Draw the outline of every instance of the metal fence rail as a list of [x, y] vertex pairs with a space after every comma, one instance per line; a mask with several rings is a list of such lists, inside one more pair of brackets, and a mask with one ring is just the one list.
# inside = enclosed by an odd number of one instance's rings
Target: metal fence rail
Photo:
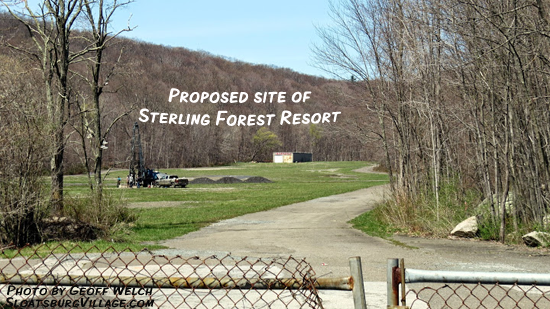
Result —
[[405, 269], [403, 259], [399, 263], [397, 259], [389, 259], [388, 264], [388, 308], [405, 308], [408, 303], [411, 309], [430, 308], [499, 308], [507, 309], [514, 308], [550, 308], [550, 274], [490, 272], [431, 271], [427, 270]]
[[111, 248], [101, 250], [96, 247], [84, 250], [79, 246], [68, 248], [61, 245], [52, 248], [46, 245], [37, 247], [3, 251], [0, 257], [0, 308], [25, 307], [55, 308], [92, 307], [138, 307], [173, 308], [323, 308], [316, 288], [350, 289], [354, 286], [350, 278], [318, 280], [312, 268], [305, 260], [291, 257], [263, 259], [237, 258], [229, 255], [221, 257], [212, 256], [205, 258], [156, 255], [147, 251], [142, 252], [118, 251]]
[[409, 291], [405, 294], [411, 309], [428, 308], [500, 308], [507, 309], [516, 308], [520, 309], [527, 308], [550, 308], [550, 293], [547, 289], [533, 285], [529, 286], [521, 285], [502, 285], [498, 283], [486, 284], [448, 284], [427, 286], [423, 285], [414, 286], [410, 284]]

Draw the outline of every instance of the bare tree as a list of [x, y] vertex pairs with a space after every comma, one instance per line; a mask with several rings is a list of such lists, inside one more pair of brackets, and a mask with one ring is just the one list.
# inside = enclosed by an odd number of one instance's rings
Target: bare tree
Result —
[[28, 74], [29, 68], [22, 63], [3, 55], [0, 67], [0, 108], [0, 116], [2, 120], [0, 124], [0, 244], [12, 244], [19, 247], [29, 243], [33, 244], [42, 240], [40, 230], [40, 221], [47, 213], [48, 208], [44, 194], [43, 182], [40, 177], [43, 161], [48, 155], [46, 149], [46, 139], [42, 137], [45, 127], [46, 109], [40, 105], [42, 95], [32, 86], [41, 79], [37, 74]]
[[[132, 1], [121, 1], [55, 0], [46, 0], [39, 4], [38, 13], [25, 1], [22, 7], [18, 2], [1, 1], [11, 14], [25, 26], [34, 43], [33, 49], [7, 43], [12, 48], [30, 55], [40, 63], [46, 96], [46, 103], [52, 123], [49, 136], [53, 136], [51, 168], [52, 178], [51, 201], [55, 210], [61, 209], [63, 200], [63, 162], [66, 143], [69, 136], [66, 127], [71, 121], [72, 106], [76, 106], [81, 120], [80, 133], [82, 137], [85, 157], [87, 158], [86, 140], [89, 136], [94, 164], [93, 170], [96, 188], [101, 198], [103, 150], [106, 146], [106, 138], [115, 123], [132, 110], [124, 111], [113, 120], [104, 128], [102, 122], [102, 113], [100, 98], [114, 73], [119, 58], [108, 69], [104, 69], [104, 51], [121, 32], [132, 30], [128, 28], [112, 34], [109, 28], [116, 10], [127, 5]], [[78, 92], [78, 88], [72, 78], [75, 74], [84, 77], [91, 90], [91, 107], [84, 106], [86, 95]], [[70, 69], [75, 63], [89, 61], [89, 74]], [[83, 31], [77, 35], [73, 33], [76, 23], [81, 20], [85, 21]]]
[[[91, 35], [89, 39], [85, 37], [88, 42], [90, 56], [86, 58], [89, 62], [89, 70], [90, 77], [85, 79], [89, 86], [92, 94], [92, 106], [90, 110], [81, 108], [83, 130], [80, 134], [90, 139], [93, 156], [94, 166], [93, 170], [96, 189], [99, 197], [101, 197], [102, 191], [102, 182], [103, 150], [107, 148], [107, 143], [106, 138], [110, 132], [114, 124], [122, 118], [130, 113], [130, 109], [117, 116], [106, 128], [102, 128], [102, 109], [100, 103], [100, 98], [114, 73], [121, 56], [109, 67], [105, 70], [104, 52], [113, 40], [122, 32], [131, 31], [130, 27], [119, 31], [116, 33], [112, 33], [108, 30], [116, 11], [132, 2], [133, 1], [116, 1], [118, 0], [106, 1], [102, 0], [96, 1], [83, 0], [84, 15], [88, 23], [90, 29]], [[86, 142], [83, 138], [82, 146], [86, 149]], [[90, 175], [90, 169], [88, 168], [88, 175]], [[86, 161], [86, 167], [88, 167], [87, 159]], [[107, 71], [103, 75], [103, 71]]]
[[[319, 30], [324, 44], [315, 48], [317, 58], [323, 66], [338, 76], [358, 76], [359, 82], [370, 95], [356, 95], [359, 105], [368, 105], [366, 112], [377, 113], [379, 118], [392, 124], [391, 136], [384, 134], [388, 128], [380, 121], [379, 133], [390, 158], [392, 145], [396, 152], [391, 161], [396, 168], [396, 188], [411, 199], [434, 196], [436, 219], [440, 217], [440, 186], [456, 177], [464, 181], [463, 185], [478, 188], [489, 202], [491, 211], [487, 219], [498, 228], [497, 238], [504, 242], [510, 217], [517, 231], [521, 220], [528, 225], [541, 225], [550, 205], [548, 186], [550, 178], [548, 142], [550, 137], [547, 87], [550, 58], [548, 54], [549, 39], [548, 4], [541, 1], [499, 1], [469, 0], [465, 1], [427, 0], [343, 0], [331, 9], [336, 26]], [[516, 201], [514, 210], [505, 209], [512, 198]], [[465, 179], [473, 179], [475, 184], [466, 184]]]
[[[46, 104], [49, 118], [51, 121], [47, 135], [52, 137], [50, 147], [51, 161], [50, 165], [51, 179], [51, 194], [50, 201], [55, 211], [59, 211], [63, 204], [63, 165], [67, 134], [65, 129], [70, 117], [70, 106], [73, 94], [70, 85], [70, 66], [80, 57], [88, 51], [86, 50], [73, 51], [70, 44], [72, 31], [82, 11], [82, 0], [46, 0], [40, 3], [37, 11], [30, 7], [26, 0], [21, 8], [20, 1], [10, 1], [2, 0], [2, 4], [6, 7], [10, 14], [24, 25], [34, 44], [34, 48], [26, 48], [22, 46], [18, 46], [5, 42], [9, 46], [30, 56], [38, 62], [42, 73]], [[20, 8], [21, 12], [15, 11]]]

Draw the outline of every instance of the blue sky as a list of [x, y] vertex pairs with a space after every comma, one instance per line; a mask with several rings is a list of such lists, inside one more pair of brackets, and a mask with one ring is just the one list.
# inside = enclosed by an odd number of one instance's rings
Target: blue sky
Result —
[[113, 30], [125, 28], [131, 15], [130, 26], [138, 26], [125, 36], [156, 44], [206, 51], [210, 53], [256, 64], [265, 64], [289, 68], [302, 73], [329, 77], [326, 73], [312, 66], [311, 45], [318, 40], [314, 25], [326, 25], [330, 23], [328, 12], [328, 0], [287, 0], [271, 1], [253, 0], [226, 1], [168, 0], [152, 1], [138, 0], [117, 13], [113, 26]]
[[[331, 23], [328, 13], [329, 9], [329, 0], [280, 0], [276, 1], [250, 0], [225, 1], [221, 0], [202, 1], [198, 0], [136, 0], [124, 8], [117, 11], [111, 28], [115, 32], [128, 26], [128, 18], [130, 26], [137, 28], [123, 36], [156, 44], [205, 51], [213, 54], [251, 63], [271, 65], [287, 68], [306, 74], [329, 77], [329, 74], [314, 67], [311, 49], [312, 43], [320, 42], [314, 26], [325, 26]], [[28, 0], [32, 7], [36, 7], [40, 0]]]

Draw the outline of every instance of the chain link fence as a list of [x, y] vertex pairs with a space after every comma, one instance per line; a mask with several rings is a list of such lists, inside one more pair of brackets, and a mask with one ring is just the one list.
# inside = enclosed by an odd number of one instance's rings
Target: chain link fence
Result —
[[476, 308], [500, 308], [505, 309], [516, 308], [520, 309], [529, 308], [550, 308], [550, 274], [540, 273], [483, 272], [467, 271], [446, 271], [409, 269], [404, 267], [404, 260], [388, 259], [388, 297], [387, 308], [403, 308], [418, 309], [431, 308], [450, 309], [459, 308], [463, 309]]
[[546, 287], [539, 287], [535, 285], [528, 286], [516, 285], [501, 285], [497, 283], [492, 285], [486, 284], [453, 284], [433, 285], [428, 287], [418, 284], [407, 284], [408, 290], [406, 294], [407, 302], [411, 309], [436, 308], [500, 308], [507, 309], [516, 308], [520, 309], [527, 308], [550, 308], [550, 290]]
[[145, 307], [150, 308], [284, 308], [323, 308], [316, 287], [315, 273], [309, 263], [302, 259], [286, 258], [253, 259], [245, 257], [239, 258], [229, 255], [221, 257], [211, 256], [207, 258], [157, 255], [149, 251], [133, 252], [128, 250], [118, 251], [112, 248], [102, 249], [95, 247], [90, 248], [42, 245], [15, 250], [3, 249], [0, 258], [0, 308], [34, 307], [39, 308]]

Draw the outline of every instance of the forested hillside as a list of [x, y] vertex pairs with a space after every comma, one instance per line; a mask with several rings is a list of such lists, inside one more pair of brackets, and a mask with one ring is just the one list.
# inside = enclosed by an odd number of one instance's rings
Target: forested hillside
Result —
[[[226, 110], [230, 114], [246, 115], [255, 114], [279, 114], [284, 110], [299, 113], [341, 112], [336, 122], [318, 124], [281, 125], [274, 120], [268, 128], [280, 139], [280, 146], [262, 151], [253, 141], [253, 137], [261, 126], [241, 126], [215, 125], [214, 121], [207, 125], [188, 125], [139, 122], [144, 155], [146, 164], [153, 168], [207, 166], [254, 159], [261, 161], [270, 160], [272, 151], [313, 152], [315, 160], [375, 160], [380, 149], [374, 145], [365, 146], [365, 138], [360, 134], [353, 134], [341, 128], [349, 125], [350, 120], [358, 117], [362, 123], [368, 116], [359, 114], [345, 99], [350, 83], [301, 74], [288, 69], [246, 63], [199, 51], [191, 51], [181, 47], [166, 47], [123, 38], [117, 38], [105, 51], [103, 61], [113, 68], [100, 77], [104, 84], [101, 100], [102, 123], [105, 131], [119, 117], [105, 140], [107, 148], [103, 154], [103, 167], [128, 167], [132, 130], [141, 109], [165, 113], [210, 115], [212, 121], [219, 110]], [[85, 160], [92, 160], [91, 155], [86, 156], [82, 144], [88, 143], [91, 132], [82, 122], [80, 115], [90, 108], [91, 95], [85, 78], [89, 63], [81, 62], [74, 65], [69, 75], [72, 101], [68, 113], [69, 126], [65, 131], [68, 141], [65, 151], [65, 170], [70, 172], [83, 171]], [[16, 93], [30, 78], [36, 81], [24, 94], [30, 100], [39, 101], [42, 96], [40, 73], [35, 68], [37, 60], [18, 50], [2, 47], [4, 92]], [[172, 88], [188, 92], [247, 92], [249, 96], [248, 102], [241, 104], [181, 103], [176, 99], [169, 103], [169, 95]], [[31, 46], [30, 38], [20, 22], [6, 14], [1, 14], [0, 35], [13, 46]], [[253, 103], [255, 92], [287, 92], [286, 103]], [[290, 98], [291, 93], [311, 91], [311, 98], [303, 103], [291, 103]], [[81, 33], [75, 31], [72, 49], [77, 50], [86, 44], [80, 37]], [[34, 111], [39, 114], [44, 107], [37, 103]]]

